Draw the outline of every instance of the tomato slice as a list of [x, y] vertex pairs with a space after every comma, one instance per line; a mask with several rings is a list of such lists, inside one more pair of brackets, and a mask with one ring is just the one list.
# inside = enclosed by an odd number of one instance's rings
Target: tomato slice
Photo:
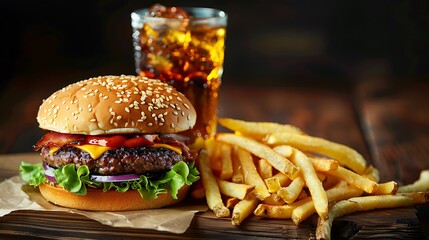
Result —
[[37, 151], [44, 147], [61, 147], [70, 144], [75, 144], [79, 145], [86, 144], [102, 146], [113, 148], [127, 147], [128, 148], [144, 146], [152, 146], [155, 142], [159, 142], [160, 140], [157, 134], [128, 135], [100, 135], [88, 136], [77, 134], [66, 134], [55, 132], [49, 132], [42, 137], [33, 147], [34, 150]]
[[[151, 146], [155, 143], [153, 142], [155, 138], [148, 137], [145, 134], [144, 136], [140, 136], [129, 139], [124, 142], [124, 146], [128, 148], [130, 148], [142, 146]], [[147, 135], [150, 136], [152, 136], [153, 135]], [[155, 136], [156, 138], [156, 135]]]
[[115, 135], [113, 136], [87, 136], [85, 142], [88, 144], [103, 146], [114, 148], [118, 148], [122, 146], [127, 139], [124, 136], [120, 135]]

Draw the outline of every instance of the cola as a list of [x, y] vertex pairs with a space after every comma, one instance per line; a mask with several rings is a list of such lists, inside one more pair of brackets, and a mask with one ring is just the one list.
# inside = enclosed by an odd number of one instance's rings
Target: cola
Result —
[[133, 40], [136, 68], [136, 72], [140, 75], [161, 80], [170, 84], [187, 96], [194, 106], [197, 112], [197, 122], [192, 132], [192, 136], [206, 139], [213, 136], [216, 131], [216, 120], [219, 91], [223, 69], [227, 14], [219, 10], [206, 8], [183, 8], [172, 7], [168, 8], [161, 5], [155, 5], [148, 9], [137, 11], [132, 14]]

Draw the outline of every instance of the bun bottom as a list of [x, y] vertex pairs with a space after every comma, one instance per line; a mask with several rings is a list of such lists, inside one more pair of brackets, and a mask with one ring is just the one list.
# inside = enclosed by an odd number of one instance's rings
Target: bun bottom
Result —
[[185, 185], [180, 189], [177, 195], [178, 199], [173, 199], [169, 191], [165, 194], [159, 194], [157, 199], [151, 200], [144, 200], [136, 190], [130, 190], [123, 193], [112, 190], [105, 192], [101, 189], [87, 189], [87, 194], [83, 197], [67, 191], [62, 188], [53, 186], [45, 183], [39, 185], [39, 189], [43, 197], [53, 204], [69, 208], [73, 208], [82, 210], [103, 211], [124, 211], [150, 209], [156, 209], [175, 204], [183, 200], [186, 196], [190, 186]]

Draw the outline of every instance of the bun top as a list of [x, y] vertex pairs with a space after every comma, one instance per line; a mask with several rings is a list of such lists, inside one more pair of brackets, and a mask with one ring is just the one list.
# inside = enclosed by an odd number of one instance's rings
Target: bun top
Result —
[[100, 76], [77, 82], [69, 85], [54, 93], [43, 102], [39, 109], [37, 119], [40, 128], [63, 133], [92, 135], [109, 134], [148, 133], [175, 133], [191, 129], [196, 124], [196, 112], [189, 100], [182, 94], [169, 85], [158, 80], [139, 76], [120, 75], [122, 76]]

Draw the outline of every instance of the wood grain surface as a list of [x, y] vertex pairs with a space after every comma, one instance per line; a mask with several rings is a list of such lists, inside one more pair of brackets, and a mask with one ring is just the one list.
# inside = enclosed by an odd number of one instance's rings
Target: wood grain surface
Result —
[[[223, 117], [231, 117], [254, 121], [271, 121], [294, 124], [310, 134], [348, 145], [356, 149], [370, 162], [378, 167], [384, 179], [393, 179], [401, 183], [408, 183], [416, 179], [420, 170], [429, 168], [427, 137], [427, 127], [429, 115], [427, 106], [423, 104], [417, 107], [409, 100], [403, 100], [401, 110], [388, 110], [397, 108], [397, 103], [384, 99], [356, 99], [348, 95], [329, 91], [290, 89], [229, 87], [222, 89], [219, 115]], [[314, 216], [297, 226], [290, 220], [263, 219], [253, 216], [246, 220], [239, 226], [232, 226], [229, 218], [218, 219], [210, 212], [198, 213], [193, 220], [189, 229], [183, 234], [175, 234], [150, 230], [109, 227], [82, 216], [59, 212], [17, 211], [0, 218], [0, 239], [57, 239], [112, 239], [123, 238], [134, 239], [139, 238], [194, 239], [200, 238], [213, 239], [275, 239], [279, 238], [296, 239], [313, 239], [317, 216]], [[334, 222], [333, 233], [334, 239], [388, 238], [399, 239], [423, 239], [428, 236], [421, 228], [421, 222], [427, 222], [428, 216], [420, 214], [426, 212], [426, 206], [415, 208], [404, 208], [357, 213], [339, 218]], [[20, 161], [38, 161], [37, 154], [0, 155], [0, 180], [17, 174], [17, 167]], [[400, 141], [395, 137], [386, 136], [403, 136], [404, 132], [412, 135], [412, 140]], [[425, 131], [419, 131], [419, 127], [426, 127]], [[416, 108], [408, 111], [410, 104]], [[395, 125], [385, 121], [392, 121], [396, 119]], [[408, 127], [404, 131], [403, 124]], [[217, 131], [225, 131], [220, 127]], [[420, 151], [417, 155], [416, 148]], [[391, 104], [385, 107], [387, 102]]]

